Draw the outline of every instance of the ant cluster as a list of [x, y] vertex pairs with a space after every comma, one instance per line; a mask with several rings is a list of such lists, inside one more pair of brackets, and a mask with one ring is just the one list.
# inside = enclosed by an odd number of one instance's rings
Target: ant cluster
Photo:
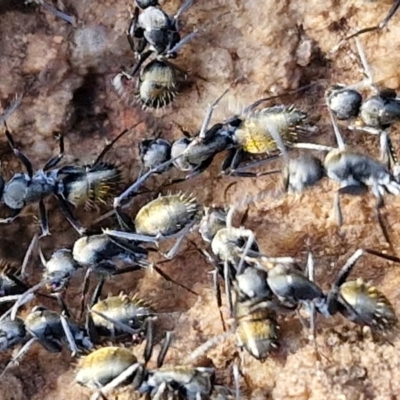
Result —
[[[145, 182], [155, 174], [164, 175], [173, 167], [184, 174], [170, 184], [193, 179], [207, 170], [217, 155], [226, 153], [220, 174], [238, 177], [258, 177], [282, 172], [284, 180], [284, 195], [303, 192], [327, 177], [340, 185], [334, 201], [339, 226], [343, 224], [340, 196], [345, 193], [359, 194], [370, 188], [376, 199], [376, 212], [385, 240], [392, 244], [380, 212], [385, 194], [400, 195], [399, 165], [388, 130], [400, 117], [400, 101], [392, 90], [375, 88], [371, 71], [358, 38], [359, 34], [384, 27], [400, 6], [397, 0], [385, 20], [378, 26], [364, 29], [346, 39], [355, 38], [367, 79], [357, 84], [336, 86], [328, 90], [325, 98], [337, 145], [332, 147], [301, 141], [300, 138], [315, 131], [306, 112], [291, 105], [259, 106], [277, 97], [260, 99], [224, 121], [211, 124], [214, 110], [231, 88], [226, 89], [209, 107], [197, 132], [193, 135], [186, 132], [172, 143], [160, 136], [142, 141], [139, 147], [142, 171], [138, 179], [117, 196], [122, 185], [121, 170], [116, 164], [104, 161], [105, 156], [130, 129], [123, 131], [103, 149], [94, 162], [87, 165], [60, 165], [64, 156], [64, 136], [58, 136], [59, 152], [36, 171], [28, 157], [19, 148], [5, 121], [20, 104], [18, 98], [0, 118], [5, 127], [5, 136], [13, 153], [23, 165], [25, 172], [15, 174], [7, 181], [0, 177], [1, 203], [10, 210], [11, 216], [0, 219], [1, 224], [12, 224], [27, 206], [39, 204], [41, 233], [34, 236], [21, 271], [3, 270], [0, 276], [0, 304], [11, 304], [0, 318], [0, 350], [5, 351], [20, 345], [19, 350], [6, 367], [3, 374], [28, 352], [34, 342], [39, 342], [48, 352], [59, 353], [66, 342], [72, 354], [86, 353], [75, 375], [76, 382], [95, 391], [93, 398], [105, 397], [112, 389], [127, 383], [137, 392], [150, 398], [221, 399], [240, 398], [239, 365], [234, 365], [235, 390], [218, 384], [214, 368], [194, 367], [192, 361], [229, 335], [236, 335], [239, 348], [258, 360], [264, 360], [280, 346], [279, 315], [296, 314], [306, 328], [311, 329], [316, 351], [316, 316], [330, 317], [339, 314], [356, 324], [367, 327], [383, 338], [396, 329], [398, 322], [393, 306], [378, 288], [360, 279], [348, 279], [357, 261], [365, 254], [400, 264], [400, 258], [372, 249], [357, 249], [341, 268], [328, 291], [322, 289], [314, 280], [314, 256], [310, 250], [306, 263], [293, 257], [271, 257], [261, 249], [251, 228], [233, 226], [233, 217], [238, 205], [222, 208], [200, 204], [194, 194], [178, 192], [160, 195], [141, 207], [133, 218], [124, 212]], [[214, 267], [213, 284], [219, 310], [223, 306], [219, 277], [224, 283], [226, 303], [233, 325], [229, 328], [220, 312], [224, 333], [211, 339], [195, 350], [185, 365], [162, 366], [173, 336], [167, 331], [154, 368], [148, 367], [154, 347], [153, 322], [160, 314], [149, 301], [122, 292], [101, 299], [105, 279], [145, 269], [156, 272], [164, 279], [197, 296], [193, 290], [174, 280], [148, 259], [154, 251], [168, 260], [175, 259], [187, 234], [197, 231], [210, 250], [199, 250], [206, 261]], [[136, 6], [126, 36], [137, 60], [129, 72], [123, 71], [113, 78], [113, 84], [118, 93], [127, 96], [126, 81], [136, 80], [136, 94], [143, 107], [157, 109], [171, 104], [187, 74], [169, 60], [177, 58], [179, 50], [196, 35], [197, 31], [181, 38], [178, 21], [182, 14], [191, 7], [193, 0], [185, 0], [174, 16], [168, 15], [156, 0], [136, 0]], [[55, 195], [64, 216], [80, 236], [72, 246], [55, 250], [47, 260], [40, 245], [40, 239], [51, 234], [44, 200]], [[357, 120], [351, 129], [358, 129], [380, 136], [381, 161], [349, 147], [344, 142], [337, 121]], [[65, 295], [72, 277], [85, 272], [81, 292], [81, 321], [74, 318], [66, 305]], [[106, 204], [113, 198], [113, 210], [102, 216], [89, 228], [84, 228], [73, 214], [75, 208]], [[26, 282], [25, 265], [36, 246], [43, 269], [42, 279], [31, 287]], [[37, 297], [56, 299], [61, 309], [57, 312], [38, 305], [32, 308], [24, 319], [18, 316], [19, 309]], [[117, 345], [94, 348], [105, 341], [125, 341], [128, 334], [130, 344], [146, 340], [142, 362], [130, 350]], [[282, 157], [284, 168], [262, 172], [248, 172], [252, 168]], [[92, 273], [98, 280], [90, 300], [86, 301]], [[159, 244], [174, 239], [174, 245], [165, 253], [160, 251]], [[364, 101], [358, 89], [370, 88], [375, 93]], [[116, 217], [114, 226], [97, 226], [110, 216]], [[305, 152], [296, 158], [290, 156], [291, 149], [300, 149]], [[299, 312], [305, 310], [311, 319], [308, 325]], [[311, 154], [310, 150], [327, 153], [322, 159]]]

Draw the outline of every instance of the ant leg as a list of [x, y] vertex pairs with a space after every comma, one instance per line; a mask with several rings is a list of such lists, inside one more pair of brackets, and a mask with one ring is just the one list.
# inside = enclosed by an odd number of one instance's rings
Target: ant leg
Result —
[[105, 281], [104, 277], [101, 277], [98, 284], [95, 289], [92, 296], [89, 307], [92, 308], [99, 300]]
[[353, 34], [350, 35], [346, 37], [337, 44], [330, 52], [330, 53], [334, 53], [341, 48], [343, 44], [347, 41], [360, 35], [368, 32], [372, 32], [380, 29], [380, 26], [378, 25], [370, 27], [369, 27], [359, 30]]
[[108, 237], [111, 243], [112, 243], [121, 249], [120, 255], [126, 260], [130, 260], [127, 262], [134, 262], [138, 264], [141, 268], [149, 266], [144, 258], [146, 258], [148, 254], [148, 249], [143, 248], [138, 245], [125, 242], [112, 237]]
[[162, 345], [162, 347], [158, 355], [156, 364], [157, 368], [161, 368], [164, 362], [166, 355], [171, 344], [172, 338], [172, 334], [170, 331], [166, 331], [166, 336]]
[[39, 205], [40, 223], [42, 233], [39, 238], [45, 237], [50, 235], [49, 227], [47, 210], [46, 209], [43, 199], [39, 201]]
[[83, 313], [84, 305], [85, 298], [88, 290], [89, 282], [89, 278], [92, 271], [92, 269], [90, 268], [88, 268], [85, 274], [82, 289], [81, 300], [80, 311], [80, 315], [84, 314]]
[[364, 72], [366, 76], [365, 84], [373, 88], [374, 79], [373, 75], [373, 71], [368, 61], [367, 60], [364, 50], [359, 39], [356, 36], [355, 40], [360, 59], [363, 67]]
[[177, 233], [166, 236], [159, 234], [155, 235], [157, 236], [139, 234], [135, 233], [126, 232], [122, 231], [112, 230], [108, 228], [103, 228], [102, 233], [112, 237], [115, 237], [132, 241], [137, 241], [154, 243], [158, 244], [165, 240], [179, 238], [183, 235], [187, 233], [187, 231], [191, 229], [194, 223], [194, 220], [191, 224], [178, 232]]
[[367, 126], [359, 126], [349, 125], [347, 128], [347, 129], [355, 131], [365, 132], [369, 134], [376, 135], [381, 135], [381, 131], [380, 129]]
[[390, 140], [388, 132], [386, 130], [382, 130], [379, 132], [380, 152], [380, 159], [387, 167], [390, 170], [392, 162], [393, 162], [393, 158], [396, 158], [391, 140]]
[[161, 236], [155, 236], [138, 234], [134, 233], [126, 232], [122, 231], [112, 230], [108, 228], [103, 228], [102, 230], [103, 234], [113, 237], [124, 239], [132, 241], [137, 241], [154, 243], [158, 243], [160, 240], [165, 238]]
[[4, 112], [0, 116], [0, 124], [4, 123], [14, 112], [19, 106], [21, 103], [22, 99], [22, 95], [16, 95], [14, 100], [11, 103], [8, 108], [6, 108]]
[[135, 124], [135, 125], [128, 129], [126, 129], [123, 131], [110, 142], [106, 144], [106, 145], [101, 152], [94, 162], [93, 165], [93, 166], [98, 164], [112, 147], [113, 147], [116, 142], [128, 132], [132, 129], [136, 127], [139, 123], [139, 122]]
[[270, 257], [259, 252], [253, 250], [249, 250], [248, 253], [248, 257], [245, 258], [245, 261], [250, 262], [253, 260], [251, 259], [257, 258], [266, 263], [272, 263], [291, 264], [295, 264], [298, 262], [295, 258], [291, 257]]
[[0, 224], [7, 224], [12, 223], [17, 217], [18, 219], [20, 212], [21, 214], [22, 209], [17, 209], [12, 211], [12, 216], [11, 216], [7, 218], [1, 218], [0, 220]]
[[146, 42], [142, 40], [141, 41], [140, 51], [135, 49], [135, 44], [133, 40], [133, 37], [140, 39], [143, 39], [143, 29], [139, 27], [138, 26], [139, 8], [135, 7], [134, 13], [127, 31], [126, 32], [127, 37], [131, 50], [135, 53], [141, 53], [144, 49]]
[[[187, 43], [195, 36], [198, 34], [198, 31], [196, 30], [191, 33], [187, 35], [177, 43], [176, 43], [172, 49], [168, 50], [168, 51], [165, 57], [168, 58], [176, 58], [177, 54], [182, 47]], [[178, 68], [177, 68], [178, 70], [180, 69]]]
[[[137, 270], [144, 267], [148, 267], [149, 269], [153, 270], [168, 282], [172, 283], [184, 289], [194, 295], [198, 297], [198, 294], [186, 286], [176, 281], [170, 277], [159, 268], [153, 264], [148, 264], [144, 265], [140, 260], [136, 260], [139, 265], [135, 265], [127, 268], [117, 270], [112, 273], [112, 275], [118, 275]], [[111, 239], [114, 243], [123, 249], [134, 253], [134, 249], [129, 248], [129, 246], [125, 244], [119, 242], [115, 242]]]
[[199, 165], [197, 166], [188, 174], [185, 177], [181, 178], [174, 179], [166, 185], [166, 187], [179, 183], [192, 179], [193, 179], [199, 175], [207, 169], [211, 164], [213, 160], [214, 156], [211, 156]]
[[92, 343], [99, 343], [100, 338], [90, 312], [92, 308], [98, 301], [105, 281], [103, 277], [101, 277], [98, 284], [95, 289], [93, 293], [92, 298], [88, 307], [88, 312], [86, 313], [85, 326], [86, 332], [90, 339]]
[[16, 317], [16, 315], [18, 311], [18, 308], [24, 304], [34, 298], [34, 292], [46, 285], [47, 281], [42, 281], [30, 288], [25, 292], [21, 294], [19, 298], [13, 306], [10, 312], [10, 317], [13, 321]]
[[63, 314], [68, 318], [72, 317], [71, 316], [71, 314], [65, 302], [60, 293], [54, 293], [50, 296], [53, 298], [56, 298], [57, 302], [60, 307]]
[[334, 198], [334, 210], [337, 221], [339, 227], [341, 227], [343, 223], [343, 217], [340, 200], [340, 191], [337, 191]]
[[224, 263], [224, 274], [225, 288], [227, 303], [230, 318], [233, 314], [233, 305], [231, 289], [231, 284], [230, 271], [229, 264], [227, 260], [225, 260]]
[[370, 254], [392, 262], [399, 263], [400, 263], [400, 258], [398, 257], [386, 254], [372, 249], [364, 249], [364, 253]]
[[[316, 326], [316, 308], [314, 302], [310, 301], [311, 302], [307, 302], [309, 315], [310, 315], [310, 328], [312, 340], [314, 346], [314, 350], [318, 361], [321, 361], [320, 353], [318, 349], [316, 338], [317, 337]], [[313, 253], [310, 250], [307, 259], [307, 264], [306, 268], [307, 272], [306, 274], [308, 278], [311, 282], [315, 282], [315, 269]]]
[[247, 237], [246, 245], [245, 246], [241, 256], [240, 261], [237, 267], [237, 275], [239, 275], [243, 273], [245, 268], [244, 262], [247, 255], [250, 249], [253, 245], [255, 241], [255, 236], [253, 231], [245, 229], [243, 229], [241, 233], [242, 236]]
[[[167, 391], [168, 390], [166, 381], [162, 381], [161, 384], [158, 385], [157, 389], [154, 394], [152, 392], [152, 399], [155, 400], [160, 400], [164, 398], [163, 396]], [[194, 400], [198, 400], [197, 398]], [[171, 398], [170, 396], [169, 398]]]
[[177, 25], [178, 20], [181, 15], [188, 9], [192, 6], [194, 0], [186, 0], [181, 6], [176, 13], [173, 18], [174, 20], [175, 27], [178, 28]]
[[151, 318], [146, 321], [147, 328], [146, 326], [146, 343], [143, 355], [145, 364], [146, 365], [150, 359], [152, 355], [154, 346], [154, 338], [153, 325], [153, 321]]
[[377, 216], [378, 223], [381, 229], [381, 230], [386, 242], [387, 242], [391, 249], [393, 249], [393, 245], [390, 239], [389, 233], [383, 216], [381, 212], [382, 205], [380, 200], [378, 198], [378, 200], [375, 206], [376, 218]]
[[204, 139], [206, 136], [207, 129], [213, 114], [215, 108], [221, 100], [231, 88], [231, 86], [229, 86], [212, 104], [208, 106], [207, 112], [204, 119], [200, 130], [199, 137], [200, 139]]
[[[248, 255], [245, 259], [246, 262], [251, 264], [255, 264], [258, 268], [265, 269], [265, 268], [262, 263], [273, 264], [297, 264], [298, 262], [295, 258], [289, 257], [270, 257], [261, 253], [257, 251], [251, 250], [249, 250]], [[258, 258], [261, 262], [257, 261]]]
[[274, 160], [280, 157], [280, 155], [275, 155], [273, 156], [269, 156], [263, 159], [255, 161], [245, 165], [245, 166], [238, 168], [229, 173], [230, 176], [247, 177], [252, 178], [269, 175], [278, 173], [282, 173], [282, 169], [272, 170], [264, 172], [252, 173], [254, 172], [245, 172], [246, 169], [251, 168], [257, 167], [263, 164]]
[[74, 335], [72, 334], [70, 326], [68, 321], [66, 317], [63, 312], [60, 316], [60, 319], [62, 327], [70, 348], [72, 357], [74, 357], [78, 352], [78, 348], [75, 341]]
[[224, 332], [226, 332], [226, 327], [225, 323], [221, 309], [222, 305], [222, 301], [221, 292], [218, 280], [218, 274], [220, 273], [220, 269], [219, 265], [218, 260], [206, 251], [202, 249], [198, 249], [196, 243], [190, 242], [195, 246], [198, 251], [215, 269], [209, 273], [213, 275], [213, 286], [214, 292], [216, 297], [217, 307], [218, 308], [222, 326]]
[[246, 354], [244, 350], [244, 348], [242, 344], [240, 344], [239, 346], [238, 344], [239, 350], [239, 368], [246, 383], [246, 386], [250, 387], [248, 384], [247, 380], [244, 375], [245, 371], [246, 371], [245, 358]]
[[[138, 62], [134, 65], [129, 73], [122, 73], [126, 78], [130, 79], [134, 76], [135, 76], [144, 62], [149, 58], [152, 53], [152, 51], [150, 50], [146, 52], [141, 54], [140, 54]], [[117, 76], [120, 75], [119, 73]]]
[[131, 220], [131, 219], [126, 213], [122, 212], [122, 208], [120, 206], [116, 207], [114, 211], [118, 221], [118, 223], [123, 230], [129, 232], [135, 232], [135, 227]]
[[235, 362], [233, 366], [233, 374], [235, 385], [235, 398], [236, 400], [240, 400], [240, 377], [241, 373], [240, 373], [238, 364]]
[[86, 172], [85, 168], [78, 166], [67, 166], [69, 165], [62, 167], [58, 170], [58, 174], [75, 175], [80, 175], [85, 173]]
[[328, 107], [327, 106], [331, 121], [334, 131], [337, 144], [339, 150], [344, 150], [346, 146], [342, 135], [340, 131], [336, 120], [330, 108]]
[[46, 171], [50, 169], [55, 167], [62, 159], [64, 155], [64, 138], [62, 134], [58, 136], [59, 146], [59, 153], [57, 156], [53, 157], [48, 160], [43, 168], [43, 171]]
[[136, 330], [132, 328], [128, 325], [123, 323], [95, 310], [88, 309], [88, 314], [92, 313], [97, 315], [109, 322], [113, 324], [114, 326], [120, 330], [130, 334], [133, 335], [137, 335], [140, 330]]
[[313, 255], [311, 251], [309, 251], [307, 259], [306, 270], [306, 275], [311, 282], [315, 282], [315, 271], [314, 260]]
[[128, 198], [133, 195], [139, 187], [143, 185], [143, 184], [152, 174], [157, 172], [162, 169], [171, 164], [177, 159], [175, 158], [164, 162], [153, 168], [148, 171], [144, 174], [138, 179], [119, 196], [115, 198], [114, 199], [113, 205], [114, 209], [120, 206], [121, 202], [126, 199], [130, 199]]
[[367, 60], [364, 50], [358, 37], [355, 37], [356, 46], [357, 48], [363, 69], [364, 73], [366, 77], [364, 80], [358, 83], [354, 84], [348, 86], [349, 89], [361, 89], [366, 87], [370, 87], [374, 91], [377, 93], [378, 91], [374, 84], [373, 73], [372, 69], [370, 65]]
[[[0, 299], [0, 304], [11, 302], [14, 302], [19, 300], [21, 296], [21, 294], [17, 294], [15, 295], [1, 296]], [[27, 302], [33, 300], [34, 297], [30, 297], [32, 298], [28, 298]]]
[[111, 381], [95, 394], [97, 396], [99, 395], [103, 397], [112, 390], [120, 385], [130, 377], [134, 375], [134, 374], [140, 366], [140, 364], [139, 363], [135, 363], [126, 369], [118, 376]]
[[267, 119], [267, 127], [270, 134], [272, 138], [275, 142], [283, 157], [286, 163], [290, 162], [289, 161], [289, 157], [286, 146], [278, 129], [276, 124], [274, 123], [272, 119], [270, 120]]
[[15, 143], [11, 134], [7, 127], [6, 123], [4, 123], [6, 130], [5, 134], [6, 134], [9, 144], [12, 149], [14, 154], [23, 164], [26, 170], [29, 177], [29, 180], [32, 180], [33, 174], [33, 167], [30, 161], [20, 150], [16, 148]]
[[335, 150], [336, 148], [329, 146], [322, 145], [310, 143], [294, 143], [290, 145], [290, 148], [304, 149], [320, 151], [328, 152], [332, 150]]
[[397, 183], [399, 172], [399, 168], [400, 166], [398, 158], [391, 139], [388, 132], [385, 130], [379, 130], [379, 135], [381, 154], [381, 159], [384, 164], [386, 164], [389, 171], [392, 171], [392, 174]]
[[100, 391], [98, 392], [97, 392], [90, 397], [90, 400], [108, 400], [106, 396]]
[[[253, 161], [239, 168], [238, 168], [243, 158], [245, 152], [241, 149], [233, 149], [224, 161], [221, 167], [221, 173], [225, 175], [231, 176], [248, 177], [252, 178], [282, 172], [282, 169], [263, 172], [260, 173], [244, 172], [246, 169], [255, 167], [271, 161], [273, 161], [281, 157], [281, 154], [269, 156], [265, 158], [258, 160]], [[299, 142], [297, 145], [301, 145]], [[323, 150], [326, 150], [325, 146]], [[320, 148], [317, 150], [321, 150]]]
[[77, 221], [73, 215], [71, 208], [69, 204], [66, 200], [61, 194], [57, 194], [56, 197], [58, 198], [61, 210], [64, 216], [75, 230], [82, 236], [85, 233], [86, 229], [81, 226], [80, 225]]
[[152, 269], [154, 269], [154, 271], [167, 281], [176, 285], [184, 289], [192, 294], [196, 296], [198, 296], [198, 293], [195, 292], [186, 286], [176, 281], [170, 277], [165, 273], [158, 267], [154, 265], [152, 265]]
[[237, 207], [237, 205], [236, 204], [232, 204], [228, 211], [226, 215], [225, 224], [226, 222], [226, 227], [228, 230], [232, 228], [233, 224], [233, 218], [235, 211]]
[[47, 262], [44, 255], [40, 245], [39, 244], [38, 249], [39, 257], [41, 261], [43, 267], [46, 268], [47, 268]]
[[394, 15], [396, 13], [400, 6], [400, 0], [395, 0], [394, 4], [393, 5], [389, 11], [387, 15], [384, 19], [378, 26], [379, 29], [383, 29], [387, 25], [390, 20]]
[[385, 28], [388, 23], [400, 7], [400, 0], [395, 0], [394, 3], [385, 18], [377, 25], [359, 30], [353, 34], [349, 36], [348, 36], [341, 42], [344, 42], [350, 39], [358, 36], [365, 33]]
[[391, 139], [389, 135], [387, 137], [387, 142], [389, 157], [389, 166], [388, 166], [396, 180], [397, 182], [398, 171], [400, 164], [399, 165], [399, 160], [397, 156], [396, 151], [394, 147]]
[[[20, 277], [22, 279], [25, 277], [26, 269], [27, 266], [30, 258], [34, 249], [34, 248], [38, 242], [39, 236], [38, 234], [35, 234], [32, 239], [30, 244], [29, 245], [23, 260], [21, 268]], [[45, 264], [42, 265], [45, 267]]]
[[162, 255], [166, 258], [170, 260], [174, 258], [176, 255], [183, 240], [193, 227], [196, 221], [192, 221], [191, 223], [179, 232], [178, 233], [179, 236], [174, 245], [168, 252], [167, 254], [162, 253]]
[[257, 107], [264, 102], [291, 95], [295, 94], [302, 91], [306, 90], [314, 86], [316, 84], [315, 82], [300, 87], [284, 93], [277, 95], [275, 95], [260, 99], [250, 105], [244, 109], [243, 114], [246, 115]]
[[[232, 331], [228, 331], [213, 337], [208, 340], [193, 351], [191, 353], [184, 361], [182, 364], [183, 365], [193, 364], [195, 360], [203, 355], [210, 349], [214, 347], [220, 343], [233, 334], [233, 332]], [[203, 368], [208, 371], [212, 372], [213, 368]]]
[[25, 355], [35, 341], [37, 341], [37, 337], [33, 337], [24, 345], [7, 365], [0, 376], [1, 377], [3, 377], [7, 370], [11, 367], [24, 355]]
[[232, 164], [233, 159], [238, 151], [242, 151], [240, 149], [234, 148], [226, 149], [229, 150], [221, 165], [220, 170], [221, 175], [229, 175], [229, 170]]
[[225, 159], [221, 167], [221, 173], [226, 175], [230, 175], [234, 173], [234, 172], [240, 164], [242, 160], [244, 155], [244, 151], [240, 148], [234, 148], [230, 150], [228, 155]]
[[[110, 269], [107, 269], [99, 272], [101, 272], [106, 273], [113, 276], [120, 275], [134, 271], [136, 271], [140, 270], [145, 267], [141, 265], [135, 265], [124, 268], [119, 269], [115, 269], [115, 265], [107, 263], [105, 265], [103, 262], [102, 268], [106, 267]], [[146, 267], [150, 269], [152, 267], [147, 266]]]
[[189, 230], [185, 229], [186, 232], [182, 234], [182, 236], [178, 238], [173, 246], [168, 252], [169, 253], [161, 253], [166, 259], [171, 260], [175, 257], [183, 240], [188, 232], [188, 231]]
[[76, 21], [74, 16], [69, 16], [71, 15], [66, 14], [43, 1], [39, 4], [41, 4], [45, 10], [50, 12], [57, 17], [58, 17], [69, 23], [74, 26], [76, 26]]
[[[140, 55], [142, 55], [146, 47], [147, 43], [146, 39], [143, 36], [139, 38], [136, 38], [137, 42], [136, 47], [135, 44], [131, 36], [127, 35], [128, 37], [128, 41], [131, 48], [134, 51], [135, 55], [138, 55], [140, 59]], [[138, 28], [137, 32], [142, 31], [142, 32], [144, 31], [140, 29], [140, 31]]]
[[221, 311], [222, 301], [221, 296], [221, 292], [220, 287], [218, 281], [218, 274], [219, 272], [217, 268], [210, 272], [213, 276], [213, 285], [214, 291], [216, 296], [217, 304], [222, 325], [223, 331], [226, 332], [226, 327], [222, 312]]

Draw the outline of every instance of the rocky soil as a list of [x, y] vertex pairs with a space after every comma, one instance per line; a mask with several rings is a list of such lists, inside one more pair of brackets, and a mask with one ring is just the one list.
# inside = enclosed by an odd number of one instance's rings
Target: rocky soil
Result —
[[[314, 82], [310, 89], [279, 100], [305, 110], [318, 129], [311, 140], [325, 144], [335, 144], [323, 98], [325, 88], [337, 82], [348, 84], [363, 80], [363, 74], [354, 43], [350, 42], [334, 54], [329, 51], [349, 32], [381, 22], [393, 1], [329, 0], [247, 0], [197, 0], [182, 18], [182, 32], [186, 34], [199, 27], [199, 34], [182, 49], [176, 63], [189, 72], [190, 81], [171, 107], [158, 112], [142, 110], [138, 104], [128, 104], [116, 94], [111, 84], [112, 77], [123, 67], [128, 68], [134, 60], [124, 33], [134, 2], [125, 0], [69, 0], [54, 2], [77, 19], [73, 27], [40, 7], [21, 2], [0, 1], [0, 105], [6, 108], [17, 94], [23, 94], [22, 104], [7, 122], [18, 144], [38, 169], [56, 150], [55, 135], [62, 132], [66, 141], [66, 162], [90, 163], [102, 149], [106, 140], [140, 122], [110, 153], [108, 158], [119, 163], [124, 171], [126, 183], [133, 182], [139, 173], [138, 143], [160, 131], [163, 137], [173, 140], [181, 135], [179, 125], [189, 132], [196, 132], [201, 125], [207, 106], [235, 80], [239, 79], [216, 111], [214, 121], [222, 120], [262, 97], [283, 93]], [[304, 258], [310, 246], [316, 258], [316, 280], [326, 290], [346, 259], [360, 246], [390, 252], [377, 223], [372, 195], [343, 198], [344, 226], [338, 230], [332, 207], [335, 184], [327, 181], [301, 195], [276, 196], [272, 190], [282, 184], [280, 177], [275, 175], [254, 179], [223, 177], [218, 174], [222, 156], [216, 159], [211, 168], [195, 180], [176, 185], [173, 190], [193, 191], [203, 205], [225, 205], [265, 191], [273, 193], [250, 205], [246, 225], [255, 230], [261, 248], [272, 255]], [[244, 377], [241, 381], [243, 398], [260, 399], [400, 399], [400, 339], [394, 339], [393, 345], [374, 339], [339, 316], [328, 320], [318, 318], [318, 346], [324, 356], [319, 363], [307, 335], [296, 317], [281, 318], [281, 349], [262, 364], [245, 355]], [[107, 282], [105, 293], [136, 292], [163, 314], [157, 326], [157, 341], [168, 330], [173, 330], [174, 341], [166, 363], [177, 364], [203, 342], [223, 332], [209, 274], [211, 269], [193, 243], [204, 246], [198, 234], [193, 231], [174, 260], [158, 265], [170, 276], [190, 287], [198, 296], [192, 295], [149, 272], [137, 272]], [[35, 400], [90, 399], [91, 391], [74, 383], [75, 359], [71, 359], [68, 350], [54, 356], [36, 344], [18, 366], [12, 368], [1, 380], [0, 400]], [[377, 83], [396, 90], [400, 89], [400, 12], [384, 31], [365, 34], [361, 41]], [[1, 226], [0, 258], [20, 265], [32, 237], [37, 230], [36, 210], [34, 206], [10, 226]], [[373, 282], [383, 291], [398, 312], [400, 304], [400, 266], [370, 256], [360, 260], [352, 274]], [[70, 246], [78, 237], [62, 216], [55, 201], [49, 201], [51, 236], [43, 239], [41, 246], [48, 257], [56, 249]], [[206, 354], [217, 369], [219, 382], [233, 387], [231, 368], [238, 355], [233, 336], [218, 345]], [[387, 197], [385, 215], [395, 250], [400, 255], [400, 198]], [[346, 140], [376, 156], [379, 152], [377, 138], [343, 128]], [[3, 177], [9, 178], [22, 167], [11, 154], [4, 135], [0, 135], [0, 157]], [[77, 314], [82, 274], [74, 278], [66, 296], [67, 305]], [[38, 282], [42, 273], [36, 251], [28, 267], [30, 284]], [[87, 226], [106, 209], [76, 212], [80, 221]], [[109, 399], [135, 398], [129, 387], [117, 391]], [[167, 0], [162, 3], [165, 10], [172, 13], [179, 8], [180, 0]], [[131, 210], [131, 215], [153, 195], [139, 197]], [[154, 190], [166, 179], [155, 177], [145, 186]], [[399, 135], [395, 126], [391, 131], [395, 148], [399, 149]], [[12, 353], [0, 354], [0, 369], [4, 368]], [[176, 171], [167, 174], [168, 178], [179, 176]], [[134, 350], [140, 355], [143, 345]]]

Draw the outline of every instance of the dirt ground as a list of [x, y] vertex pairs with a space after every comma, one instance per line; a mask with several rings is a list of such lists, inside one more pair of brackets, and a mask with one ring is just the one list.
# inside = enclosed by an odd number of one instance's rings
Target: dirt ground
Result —
[[[59, 7], [76, 16], [77, 24], [73, 27], [39, 7], [26, 6], [21, 2], [0, 1], [0, 104], [5, 108], [17, 94], [24, 93], [21, 106], [7, 121], [17, 143], [38, 168], [55, 152], [54, 136], [61, 131], [66, 137], [66, 162], [91, 162], [101, 150], [106, 140], [140, 122], [110, 153], [109, 159], [121, 164], [127, 184], [137, 177], [140, 167], [137, 149], [139, 141], [161, 131], [163, 137], [173, 140], [181, 135], [178, 125], [193, 133], [199, 129], [208, 105], [236, 79], [240, 78], [215, 113], [214, 121], [220, 121], [260, 98], [316, 83], [310, 90], [280, 99], [283, 104], [293, 104], [307, 113], [319, 129], [310, 140], [325, 144], [335, 144], [323, 100], [324, 89], [333, 84], [358, 82], [364, 78], [353, 42], [333, 54], [328, 53], [349, 32], [381, 22], [393, 1], [329, 0], [262, 0], [197, 0], [182, 18], [184, 35], [199, 27], [201, 32], [182, 49], [176, 63], [190, 73], [191, 81], [170, 107], [156, 113], [122, 101], [112, 88], [111, 79], [122, 67], [129, 67], [134, 61], [124, 34], [134, 2], [123, 0], [67, 0], [58, 2]], [[262, 364], [246, 355], [244, 377], [241, 381], [242, 397], [254, 399], [400, 399], [400, 339], [395, 339], [392, 345], [373, 340], [342, 318], [318, 319], [318, 345], [325, 358], [317, 362], [313, 348], [297, 317], [286, 317], [281, 320], [281, 348]], [[254, 230], [264, 253], [305, 258], [309, 245], [315, 254], [317, 282], [326, 290], [345, 261], [359, 246], [390, 252], [375, 219], [373, 195], [343, 198], [344, 226], [338, 230], [332, 208], [335, 183], [325, 182], [301, 195], [271, 196], [250, 205], [246, 226]], [[108, 281], [105, 293], [136, 292], [162, 314], [157, 327], [157, 340], [172, 329], [174, 340], [165, 364], [176, 365], [207, 339], [223, 332], [209, 274], [211, 269], [191, 242], [185, 241], [177, 258], [159, 265], [164, 271], [196, 292], [196, 297], [150, 273], [134, 273]], [[2, 378], [0, 396], [2, 400], [36, 399], [40, 400], [89, 399], [91, 391], [74, 383], [75, 360], [70, 358], [68, 351], [53, 356], [36, 344], [21, 362]], [[195, 180], [176, 185], [175, 190], [193, 191], [203, 205], [231, 203], [281, 186], [280, 176], [275, 175], [254, 179], [221, 177], [218, 170], [223, 157], [217, 157], [212, 167]], [[400, 88], [400, 12], [384, 31], [363, 35], [361, 41], [378, 83], [396, 90]], [[37, 231], [36, 208], [31, 208], [10, 226], [1, 226], [0, 257], [10, 262], [21, 263], [32, 236]], [[398, 266], [370, 256], [362, 258], [352, 274], [371, 281], [383, 291], [398, 312], [400, 301]], [[78, 236], [63, 218], [54, 201], [49, 201], [51, 236], [43, 239], [41, 245], [47, 257], [56, 249], [71, 246]], [[207, 355], [217, 369], [218, 382], [233, 387], [231, 368], [238, 356], [233, 336], [210, 350]], [[387, 197], [385, 214], [396, 253], [400, 255], [400, 198]], [[378, 156], [378, 138], [342, 128], [347, 141]], [[22, 168], [13, 158], [3, 134], [0, 138], [1, 173], [7, 178]], [[74, 278], [65, 298], [68, 305], [76, 315], [82, 274]], [[41, 275], [40, 263], [36, 253], [28, 267], [30, 284], [37, 283]], [[103, 211], [77, 211], [76, 215], [86, 227]], [[179, 8], [180, 0], [163, 1], [165, 10], [172, 13]], [[136, 398], [128, 389], [120, 389], [111, 399]], [[152, 179], [145, 187], [155, 188], [165, 180], [165, 176]], [[151, 195], [138, 198], [131, 210], [132, 215]], [[0, 354], [0, 369], [4, 368], [12, 353]], [[399, 146], [399, 136], [394, 126], [391, 137], [397, 150]], [[205, 246], [194, 231], [189, 238], [200, 246]], [[167, 173], [167, 178], [179, 176], [175, 170]], [[134, 350], [140, 355], [143, 345]]]

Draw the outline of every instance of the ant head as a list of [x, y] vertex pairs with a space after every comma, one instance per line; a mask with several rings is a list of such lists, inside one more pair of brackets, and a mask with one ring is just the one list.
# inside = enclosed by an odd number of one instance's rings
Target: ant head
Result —
[[152, 6], [158, 6], [158, 0], [136, 0], [136, 2], [137, 6], [141, 8], [141, 9], [145, 9]]

